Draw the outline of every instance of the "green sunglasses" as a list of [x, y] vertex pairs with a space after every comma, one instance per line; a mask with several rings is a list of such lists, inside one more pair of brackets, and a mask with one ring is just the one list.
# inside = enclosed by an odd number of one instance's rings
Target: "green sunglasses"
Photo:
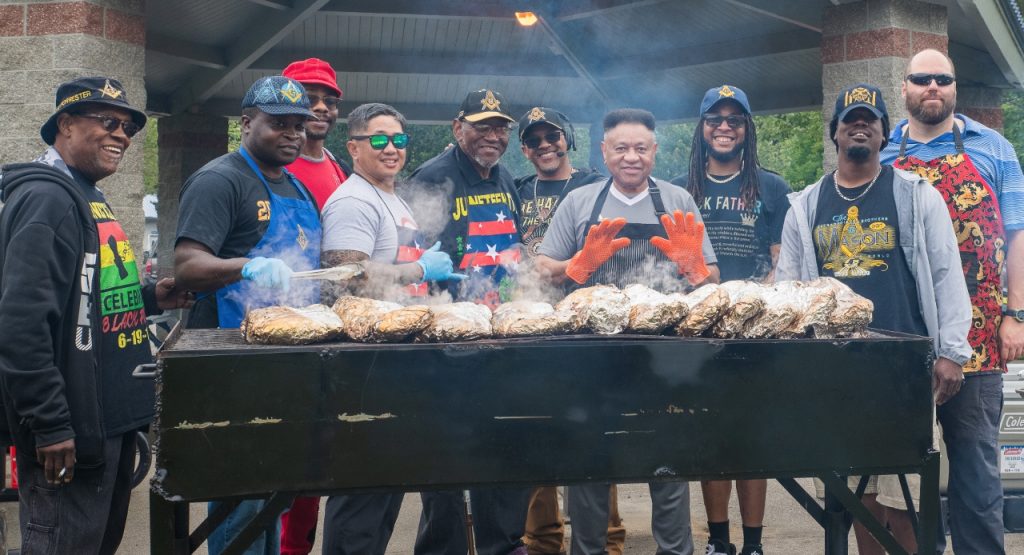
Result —
[[409, 142], [409, 135], [405, 133], [398, 133], [391, 136], [382, 134], [350, 136], [350, 140], [369, 140], [371, 147], [375, 150], [381, 150], [385, 149], [390, 141], [397, 149], [405, 149]]

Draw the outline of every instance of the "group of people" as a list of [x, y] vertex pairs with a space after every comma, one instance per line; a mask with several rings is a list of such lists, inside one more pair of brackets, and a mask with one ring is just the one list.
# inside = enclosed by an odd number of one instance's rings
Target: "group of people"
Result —
[[[577, 142], [569, 115], [540, 105], [516, 117], [502, 94], [489, 88], [468, 93], [450, 124], [455, 143], [400, 180], [411, 140], [404, 115], [385, 103], [362, 104], [347, 114], [347, 164], [323, 145], [338, 119], [342, 92], [330, 64], [312, 57], [255, 82], [241, 101], [241, 146], [198, 169], [181, 188], [173, 277], [141, 286], [134, 254], [96, 183], [114, 173], [145, 117], [115, 78], [79, 78], [58, 86], [55, 112], [40, 129], [48, 149], [34, 162], [5, 166], [0, 181], [0, 335], [0, 389], [6, 432], [18, 451], [22, 553], [113, 553], [121, 538], [127, 513], [135, 432], [148, 426], [154, 411], [153, 384], [131, 378], [132, 368], [150, 358], [145, 317], [163, 309], [190, 307], [187, 327], [237, 327], [248, 308], [280, 303], [305, 305], [339, 293], [289, 279], [293, 272], [350, 263], [363, 264], [364, 274], [342, 285], [350, 294], [411, 301], [438, 294], [494, 306], [512, 297], [519, 281], [537, 279], [558, 292], [596, 284], [655, 283], [670, 291], [730, 280], [782, 281], [832, 276], [875, 303], [871, 327], [932, 337], [935, 350], [933, 395], [950, 465], [949, 512], [955, 553], [1003, 553], [1002, 496], [996, 445], [1006, 362], [1024, 354], [1024, 240], [1024, 178], [1012, 147], [998, 133], [955, 111], [956, 79], [952, 61], [940, 51], [924, 50], [909, 60], [902, 92], [910, 117], [892, 126], [879, 88], [854, 84], [839, 95], [828, 132], [838, 153], [838, 169], [796, 194], [780, 176], [760, 166], [752, 108], [745, 91], [726, 84], [708, 90], [700, 104], [687, 173], [669, 182], [652, 177], [658, 146], [655, 117], [644, 109], [614, 109], [604, 116], [601, 150], [608, 173], [573, 167], [569, 154]], [[554, 554], [567, 550], [555, 487], [424, 492], [415, 554], [466, 554], [465, 510], [471, 505], [476, 552], [489, 555]], [[404, 495], [375, 493], [329, 497], [322, 531], [325, 554], [384, 554]], [[622, 553], [625, 537], [613, 483], [567, 487], [572, 554]], [[693, 554], [687, 482], [650, 483], [653, 531], [659, 554]], [[246, 553], [309, 553], [317, 530], [319, 498], [299, 498]], [[917, 545], [897, 479], [882, 475], [872, 480], [864, 502], [911, 553]], [[731, 481], [701, 482], [709, 532], [706, 554], [736, 555], [728, 515]], [[743, 480], [736, 483], [742, 522], [741, 555], [761, 555], [766, 480]], [[210, 553], [219, 553], [263, 503], [256, 500], [241, 503], [209, 537]], [[501, 162], [514, 132], [536, 173], [516, 179]], [[882, 553], [875, 539], [858, 526], [860, 553]]]

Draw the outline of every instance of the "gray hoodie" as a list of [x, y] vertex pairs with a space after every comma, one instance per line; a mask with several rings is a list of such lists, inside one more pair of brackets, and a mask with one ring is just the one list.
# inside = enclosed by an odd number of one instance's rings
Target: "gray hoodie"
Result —
[[[962, 365], [970, 359], [972, 353], [967, 337], [972, 318], [971, 304], [963, 273], [958, 247], [947, 207], [941, 195], [926, 180], [906, 171], [895, 169], [893, 189], [898, 221], [900, 244], [916, 282], [922, 315], [937, 355]], [[780, 254], [775, 275], [776, 281], [815, 279], [819, 276], [812, 229], [823, 179], [803, 190], [789, 195], [791, 207], [784, 224]]]

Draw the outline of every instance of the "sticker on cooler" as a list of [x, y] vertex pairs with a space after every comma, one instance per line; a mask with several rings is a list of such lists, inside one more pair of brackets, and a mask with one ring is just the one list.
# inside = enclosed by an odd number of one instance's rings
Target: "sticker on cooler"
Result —
[[1001, 445], [1000, 472], [1003, 474], [1024, 474], [1024, 445]]
[[1024, 414], [1016, 414], [1010, 413], [1003, 415], [1001, 430], [1002, 433], [1007, 433], [1024, 434]]

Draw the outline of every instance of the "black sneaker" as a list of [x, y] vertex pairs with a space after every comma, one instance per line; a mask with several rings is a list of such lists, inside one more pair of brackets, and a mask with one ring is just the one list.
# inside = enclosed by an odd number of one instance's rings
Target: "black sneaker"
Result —
[[736, 555], [736, 547], [732, 544], [726, 544], [718, 540], [709, 540], [706, 550], [705, 555]]
[[740, 555], [764, 555], [763, 547], [759, 544], [747, 544], [743, 546]]

